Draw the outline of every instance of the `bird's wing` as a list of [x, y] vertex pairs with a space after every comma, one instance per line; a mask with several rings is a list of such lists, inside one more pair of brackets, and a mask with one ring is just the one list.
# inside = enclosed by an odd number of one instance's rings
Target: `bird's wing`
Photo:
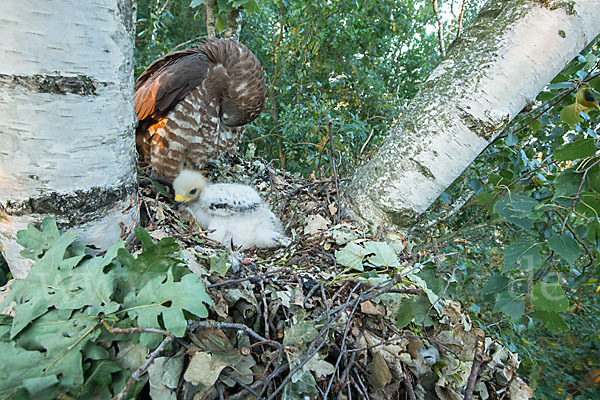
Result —
[[213, 215], [224, 216], [238, 215], [251, 212], [263, 206], [264, 202], [255, 190], [250, 186], [238, 184], [214, 184], [207, 187], [201, 194], [199, 200], [208, 213]]
[[206, 77], [209, 65], [209, 61], [205, 54], [196, 49], [185, 50], [172, 52], [152, 63], [138, 78], [135, 85], [136, 89], [134, 99], [136, 113], [140, 121], [148, 117], [158, 118], [166, 114], [169, 109], [186, 96], [189, 91], [200, 84]]

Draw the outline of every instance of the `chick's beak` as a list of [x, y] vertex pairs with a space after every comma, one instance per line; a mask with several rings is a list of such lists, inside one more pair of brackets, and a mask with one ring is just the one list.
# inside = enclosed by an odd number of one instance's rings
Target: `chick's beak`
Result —
[[174, 200], [178, 203], [182, 203], [189, 202], [191, 199], [191, 197], [183, 197], [181, 194], [177, 193]]

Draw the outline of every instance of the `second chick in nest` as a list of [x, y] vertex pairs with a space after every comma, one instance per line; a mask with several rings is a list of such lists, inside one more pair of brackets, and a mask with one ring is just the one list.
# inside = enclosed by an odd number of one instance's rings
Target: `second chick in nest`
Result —
[[271, 248], [289, 245], [290, 240], [283, 232], [280, 222], [252, 186], [239, 184], [211, 183], [199, 172], [191, 170], [182, 170], [173, 183], [173, 188], [176, 194], [175, 202], [184, 203], [186, 207], [203, 229], [215, 231], [207, 234], [210, 239], [216, 240], [227, 247], [246, 249], [254, 247], [261, 248]]

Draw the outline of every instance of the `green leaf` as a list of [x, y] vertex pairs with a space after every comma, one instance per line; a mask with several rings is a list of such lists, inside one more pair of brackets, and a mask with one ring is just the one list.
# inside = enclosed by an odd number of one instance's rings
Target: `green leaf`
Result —
[[20, 254], [24, 257], [35, 260], [38, 260], [41, 255], [53, 245], [60, 235], [55, 220], [50, 218], [44, 218], [42, 222], [41, 231], [31, 224], [28, 225], [27, 229], [17, 232], [17, 243], [24, 247]]
[[196, 7], [198, 7], [204, 4], [204, 0], [192, 0], [189, 6], [193, 8]]
[[494, 307], [493, 311], [499, 311], [509, 316], [516, 321], [520, 320], [524, 312], [525, 308], [524, 302], [520, 297], [509, 291], [507, 291], [498, 293]]
[[226, 13], [232, 9], [231, 4], [233, 0], [217, 0], [216, 6], [217, 6], [219, 12], [222, 13]]
[[179, 252], [180, 247], [172, 237], [163, 238], [158, 243], [154, 244], [152, 239], [148, 233], [142, 228], [136, 228], [135, 235], [139, 238], [142, 243], [142, 253], [135, 258], [125, 249], [120, 249], [117, 254], [119, 262], [123, 264], [122, 268], [117, 269], [118, 284], [122, 298], [129, 293], [133, 292], [137, 293], [149, 281], [157, 277], [164, 277], [167, 271], [173, 267], [184, 262], [174, 255]]
[[[99, 361], [93, 361], [90, 368], [87, 372], [85, 382], [81, 389], [79, 397], [81, 399], [107, 399], [112, 397], [113, 395], [110, 390], [115, 380], [115, 375], [121, 375], [126, 373], [124, 369], [114, 362], [107, 360], [101, 360]], [[115, 387], [115, 391], [119, 391], [121, 387]]]
[[598, 164], [593, 167], [590, 170], [587, 175], [587, 179], [589, 183], [591, 190], [596, 191], [594, 192], [600, 193], [600, 164]]
[[511, 271], [517, 269], [527, 271], [533, 271], [542, 265], [543, 259], [539, 251], [539, 244], [531, 242], [523, 242], [510, 245], [504, 251], [504, 266], [503, 271]]
[[[185, 333], [187, 324], [183, 311], [185, 310], [201, 318], [208, 317], [208, 311], [203, 303], [213, 305], [212, 301], [206, 292], [201, 278], [193, 274], [184, 275], [180, 282], [175, 282], [171, 271], [169, 271], [166, 278], [158, 276], [147, 282], [137, 295], [130, 294], [125, 299], [125, 306], [130, 317], [137, 320], [138, 326], [152, 328], [162, 328], [159, 322], [159, 316], [162, 317], [165, 329], [171, 332], [178, 337], [182, 337]], [[156, 334], [143, 333], [139, 341], [147, 347], [152, 347], [150, 344], [157, 340]]]
[[215, 26], [215, 30], [220, 33], [223, 32], [226, 27], [227, 21], [227, 14], [219, 14], [216, 19]]
[[536, 311], [541, 311], [562, 312], [567, 311], [569, 302], [562, 287], [557, 283], [537, 282], [532, 289], [532, 297], [534, 306]]
[[67, 247], [75, 241], [76, 232], [70, 231], [58, 237], [52, 247], [48, 249], [44, 255], [32, 268], [29, 277], [15, 281], [11, 288], [11, 292], [4, 300], [3, 304], [7, 305], [13, 301], [17, 302], [14, 308], [15, 314], [11, 330], [11, 338], [13, 338], [35, 319], [44, 314], [54, 304], [60, 305], [72, 296], [71, 290], [72, 280], [71, 271], [84, 256], [79, 256], [63, 259]]
[[569, 89], [573, 87], [574, 86], [572, 82], [565, 81], [567, 82], [561, 82], [553, 83], [547, 86], [546, 90], [563, 89]]
[[571, 143], [568, 143], [561, 148], [554, 151], [553, 155], [555, 160], [564, 161], [575, 160], [589, 157], [594, 156], [596, 152], [595, 139], [591, 138], [576, 141]]
[[43, 376], [45, 377], [24, 379], [22, 382], [24, 387], [30, 394], [34, 395], [39, 393], [58, 383], [58, 379], [56, 375]]
[[503, 276], [499, 275], [492, 275], [488, 280], [482, 289], [482, 294], [486, 295], [487, 294], [494, 294], [506, 291], [510, 284], [511, 280]]
[[500, 184], [508, 185], [511, 182], [509, 181], [500, 175], [492, 173], [488, 175], [488, 181], [495, 187], [496, 187]]
[[574, 168], [568, 168], [560, 173], [555, 179], [553, 184], [554, 186], [554, 199], [567, 198], [570, 202], [577, 192], [583, 178], [583, 174], [577, 173]]
[[317, 378], [323, 378], [332, 374], [335, 372], [335, 367], [330, 363], [322, 359], [326, 356], [318, 353], [308, 361], [303, 368], [312, 371]]
[[69, 310], [57, 310], [53, 309], [42, 316], [21, 333], [17, 342], [20, 347], [28, 349], [45, 349], [44, 359], [39, 361], [43, 373], [38, 373], [37, 377], [55, 374], [59, 377], [61, 386], [74, 387], [80, 387], [84, 382], [82, 362], [82, 349], [90, 342], [94, 341], [100, 334], [98, 327], [98, 322], [97, 318], [91, 318], [84, 313], [79, 311], [73, 313]]
[[559, 314], [555, 312], [543, 311], [537, 311], [533, 313], [534, 317], [539, 319], [543, 321], [546, 328], [556, 333], [560, 333], [568, 331], [569, 327], [563, 319]]
[[[10, 368], [0, 368], [0, 398], [4, 399], [15, 398], [25, 398], [29, 397], [24, 393], [24, 380], [42, 377], [43, 373], [45, 360], [44, 353], [37, 351], [29, 351], [17, 346], [15, 342], [0, 342], [0, 352], [4, 360], [10, 360]], [[16, 395], [21, 392], [21, 396]]]
[[295, 400], [309, 398], [314, 398], [317, 391], [315, 377], [308, 371], [301, 369], [294, 374], [291, 379], [285, 387], [282, 393], [281, 400]]
[[359, 271], [364, 271], [363, 267], [362, 262], [364, 258], [367, 253], [365, 249], [361, 246], [353, 242], [349, 242], [344, 248], [335, 252], [336, 261], [343, 266], [358, 270]]
[[538, 119], [531, 121], [529, 125], [530, 129], [534, 132], [536, 132], [541, 128], [542, 124], [542, 122]]
[[376, 266], [391, 267], [396, 267], [400, 266], [397, 256], [394, 250], [391, 246], [384, 242], [367, 242], [363, 245], [367, 253], [372, 253], [373, 255], [369, 257], [369, 262]]
[[153, 180], [151, 180], [151, 183], [157, 192], [164, 196], [168, 198], [170, 197], [164, 186], [158, 182]]
[[600, 76], [597, 77], [589, 81], [588, 83], [591, 87], [597, 91], [600, 91]]
[[435, 311], [431, 311], [431, 303], [426, 295], [421, 295], [414, 301], [414, 317], [415, 323], [419, 325], [423, 324], [424, 326], [428, 327], [433, 325], [432, 312], [435, 316]]
[[493, 202], [489, 203], [494, 199], [495, 195], [494, 193], [486, 192], [485, 192], [475, 197], [475, 201], [482, 207], [484, 206], [491, 211], [493, 206]]
[[412, 299], [403, 299], [401, 304], [397, 307], [396, 320], [396, 327], [400, 329], [405, 327], [412, 321], [414, 317], [414, 313], [415, 303]]
[[557, 253], [563, 258], [571, 265], [574, 264], [580, 252], [580, 248], [577, 242], [571, 236], [555, 234], [548, 240], [548, 244], [549, 248]]
[[224, 277], [231, 267], [231, 263], [228, 254], [225, 252], [210, 258], [210, 266], [209, 271], [211, 275], [216, 274], [219, 276]]
[[318, 336], [318, 332], [313, 322], [311, 321], [302, 321], [292, 325], [284, 329], [284, 338], [283, 343], [285, 347], [293, 347], [302, 349]]
[[574, 127], [578, 123], [582, 121], [582, 117], [579, 115], [579, 111], [576, 103], [572, 104], [564, 107], [560, 112], [561, 120], [572, 127]]
[[247, 10], [248, 16], [253, 15], [251, 14], [256, 13], [260, 12], [260, 8], [256, 0], [250, 0], [245, 4], [244, 8]]
[[85, 311], [89, 315], [109, 314], [115, 312], [120, 308], [119, 304], [111, 300], [116, 284], [115, 270], [104, 273], [105, 267], [111, 264], [116, 257], [118, 250], [124, 248], [124, 243], [120, 241], [108, 249], [103, 257], [94, 257], [86, 259], [77, 266], [71, 273], [71, 283], [69, 287], [71, 296], [66, 296], [61, 306], [62, 309], [81, 309], [85, 307]]
[[581, 203], [576, 207], [576, 211], [584, 215], [587, 212], [592, 212], [594, 217], [598, 218], [600, 215], [600, 194], [595, 192], [583, 192], [580, 196]]
[[74, 241], [76, 236], [75, 232], [67, 232], [59, 237], [55, 243], [33, 267], [29, 276], [14, 283], [10, 295], [6, 297], [5, 302], [16, 301], [15, 314], [11, 331], [11, 338], [13, 338], [34, 320], [46, 312], [52, 306], [65, 310], [75, 310], [84, 309], [88, 315], [97, 315], [101, 313], [111, 313], [117, 311], [119, 305], [111, 300], [115, 285], [114, 272], [103, 273], [104, 268], [114, 260], [118, 249], [124, 248], [122, 241], [114, 245], [106, 252], [104, 257], [87, 258], [83, 255], [63, 259], [67, 247]]
[[[256, 367], [256, 360], [250, 355], [246, 356], [241, 356], [238, 362], [231, 366], [239, 374], [238, 381], [248, 385], [252, 384], [254, 380], [252, 368]], [[237, 383], [232, 379], [224, 379], [223, 383], [230, 387], [234, 387]], [[213, 358], [215, 357], [215, 353], [213, 353]]]
[[518, 194], [509, 194], [497, 201], [494, 207], [494, 211], [501, 217], [505, 218], [507, 221], [525, 229], [531, 229], [533, 226], [533, 220], [535, 216], [532, 209], [539, 203], [530, 197]]

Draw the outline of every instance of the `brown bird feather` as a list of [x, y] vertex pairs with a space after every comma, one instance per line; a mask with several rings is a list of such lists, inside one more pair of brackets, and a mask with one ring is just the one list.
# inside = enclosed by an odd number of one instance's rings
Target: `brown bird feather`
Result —
[[164, 177], [174, 179], [183, 168], [201, 168], [208, 160], [216, 159], [224, 153], [234, 151], [246, 125], [256, 119], [264, 107], [265, 97], [265, 81], [260, 63], [256, 57], [246, 46], [232, 39], [209, 38], [197, 48], [172, 52], [153, 62], [136, 80], [134, 101], [139, 123], [136, 134], [137, 151]]

